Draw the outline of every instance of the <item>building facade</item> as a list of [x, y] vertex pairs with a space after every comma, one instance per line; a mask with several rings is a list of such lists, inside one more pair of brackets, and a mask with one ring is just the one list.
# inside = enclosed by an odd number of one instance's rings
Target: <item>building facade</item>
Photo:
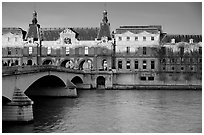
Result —
[[3, 48], [2, 63], [4, 67], [9, 66], [18, 66], [49, 65], [53, 65], [73, 69], [88, 71], [106, 71], [112, 73], [112, 86], [116, 88], [129, 86], [142, 85], [202, 85], [202, 35], [171, 35], [167, 34], [162, 31], [162, 26], [158, 25], [140, 26], [121, 26], [111, 33], [107, 15], [107, 10], [103, 12], [102, 20], [99, 27], [85, 28], [81, 27], [81, 28], [62, 27], [56, 28], [41, 28], [37, 20], [37, 12], [34, 11], [32, 21], [27, 32], [26, 32], [20, 28], [2, 28], [2, 46]]

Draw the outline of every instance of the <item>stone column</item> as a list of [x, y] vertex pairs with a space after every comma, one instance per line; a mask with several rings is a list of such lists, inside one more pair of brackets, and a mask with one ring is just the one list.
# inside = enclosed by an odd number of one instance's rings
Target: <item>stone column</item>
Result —
[[26, 96], [20, 89], [16, 88], [15, 88], [12, 101], [8, 103], [2, 107], [2, 121], [13, 122], [28, 122], [33, 121], [33, 111], [32, 107], [33, 101]]

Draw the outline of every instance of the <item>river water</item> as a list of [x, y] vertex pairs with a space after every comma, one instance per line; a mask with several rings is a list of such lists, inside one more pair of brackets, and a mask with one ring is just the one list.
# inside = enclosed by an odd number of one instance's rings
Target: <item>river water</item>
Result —
[[119, 133], [123, 132], [130, 133], [171, 133], [179, 132], [185, 133], [190, 132], [198, 133], [202, 132], [202, 91], [163, 90], [105, 90], [87, 90], [83, 91], [78, 91], [79, 97], [77, 98], [47, 98], [43, 97], [33, 98], [34, 102], [33, 111], [34, 109], [34, 122], [26, 125], [5, 125], [3, 122], [3, 132], [25, 132], [29, 133], [36, 132], [55, 132], [60, 133], [65, 132], [84, 133], [88, 133], [92, 132], [97, 133]]

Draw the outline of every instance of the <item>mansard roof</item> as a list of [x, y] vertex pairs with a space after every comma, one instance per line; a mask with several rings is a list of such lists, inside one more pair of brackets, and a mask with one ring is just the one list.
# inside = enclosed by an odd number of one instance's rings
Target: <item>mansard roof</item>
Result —
[[162, 31], [162, 27], [159, 25], [150, 25], [146, 26], [120, 26], [120, 27], [116, 29], [116, 34], [121, 34], [126, 32], [129, 31], [135, 34], [138, 34], [144, 31], [146, 31], [146, 32], [154, 34], [159, 33], [160, 30], [160, 32]]
[[182, 35], [174, 34], [176, 35], [172, 34], [168, 34], [166, 35], [165, 35], [161, 42], [164, 43], [171, 43], [171, 39], [175, 39], [175, 42], [189, 42], [190, 38], [191, 40], [192, 38], [194, 43], [202, 42], [202, 35]]
[[18, 35], [22, 34], [23, 35], [23, 39], [24, 37], [25, 39], [26, 31], [22, 30], [24, 29], [13, 27], [5, 27], [3, 28], [2, 29], [2, 35], [9, 33], [15, 34]]
[[79, 40], [95, 40], [96, 37], [97, 39], [98, 28], [71, 28], [65, 27], [67, 28], [60, 27], [62, 28], [41, 28], [40, 31], [41, 39], [45, 41], [54, 41], [60, 38], [60, 33], [65, 29], [70, 29], [76, 33], [76, 38]]
[[78, 35], [77, 39], [80, 40], [94, 40], [98, 37], [97, 36], [99, 29], [98, 27], [94, 27], [90, 28], [73, 28], [74, 31], [78, 33]]

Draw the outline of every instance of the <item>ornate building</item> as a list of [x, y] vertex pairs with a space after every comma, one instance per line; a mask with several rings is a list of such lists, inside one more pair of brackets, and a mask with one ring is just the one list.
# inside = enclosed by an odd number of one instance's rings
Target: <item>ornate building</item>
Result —
[[195, 81], [194, 84], [197, 83], [202, 80], [202, 36], [200, 35], [168, 35], [168, 34], [163, 37], [161, 47], [159, 58], [159, 67], [161, 80], [170, 82], [174, 83], [178, 82], [183, 83], [187, 83], [190, 81]]
[[15, 66], [22, 65], [22, 56], [23, 42], [24, 37], [25, 39], [26, 32], [20, 28], [2, 28], [2, 66]]
[[108, 71], [113, 73], [113, 87], [143, 85], [167, 85], [171, 84], [180, 85], [202, 85], [202, 36], [200, 35], [169, 35], [163, 32], [161, 25], [137, 26], [121, 26], [116, 29], [115, 33], [110, 33], [110, 23], [108, 22], [107, 11], [103, 12], [102, 22], [100, 23], [100, 27], [84, 28], [73, 28], [69, 27], [51, 28], [41, 28], [37, 20], [37, 12], [34, 11], [32, 22], [29, 26], [27, 33], [20, 28], [2, 28], [3, 53], [2, 62], [3, 66], [34, 65], [53, 65], [67, 68], [90, 71]]
[[103, 18], [99, 28], [68, 28], [70, 27], [64, 28], [40, 28], [40, 26], [37, 22], [37, 13], [34, 11], [33, 16], [32, 24], [29, 25], [29, 29], [25, 39], [23, 53], [23, 62], [27, 65], [35, 65], [40, 64], [44, 65], [46, 64], [59, 65], [63, 67], [69, 68], [89, 70], [107, 70], [111, 68], [112, 62], [111, 58], [113, 45], [112, 40], [110, 33], [110, 29], [107, 17], [107, 13], [105, 10], [103, 13]]

